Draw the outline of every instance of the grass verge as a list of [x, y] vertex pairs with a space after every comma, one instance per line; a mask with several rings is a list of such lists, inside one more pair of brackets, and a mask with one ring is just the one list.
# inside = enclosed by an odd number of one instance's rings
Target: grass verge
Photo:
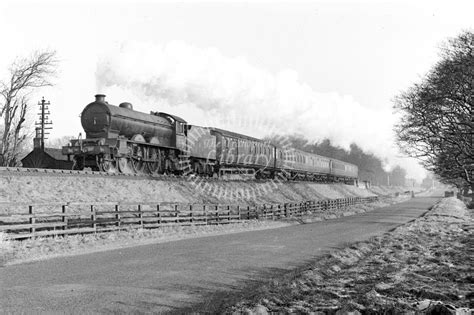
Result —
[[474, 306], [474, 289], [472, 272], [473, 250], [472, 231], [473, 223], [471, 215], [461, 202], [453, 198], [445, 198], [425, 216], [398, 228], [392, 232], [365, 242], [354, 244], [333, 253], [307, 267], [273, 279], [253, 292], [253, 296], [246, 299], [227, 309], [226, 313], [238, 313], [259, 314], [274, 313], [357, 314], [398, 314], [402, 313], [443, 314], [471, 314]]

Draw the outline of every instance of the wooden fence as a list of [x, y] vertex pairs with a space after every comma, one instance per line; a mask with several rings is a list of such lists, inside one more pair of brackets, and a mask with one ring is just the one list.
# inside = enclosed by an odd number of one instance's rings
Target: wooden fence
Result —
[[10, 207], [28, 209], [26, 213], [0, 214], [0, 232], [5, 232], [13, 239], [21, 239], [42, 236], [53, 236], [57, 235], [93, 233], [126, 229], [135, 227], [154, 228], [169, 226], [211, 225], [235, 223], [252, 219], [275, 220], [317, 213], [323, 213], [330, 210], [342, 209], [357, 204], [377, 201], [379, 197], [354, 197], [350, 198], [310, 201], [297, 203], [273, 204], [265, 204], [257, 206], [200, 204], [150, 203], [40, 203], [32, 204], [10, 203], [0, 203], [0, 208], [6, 209]]

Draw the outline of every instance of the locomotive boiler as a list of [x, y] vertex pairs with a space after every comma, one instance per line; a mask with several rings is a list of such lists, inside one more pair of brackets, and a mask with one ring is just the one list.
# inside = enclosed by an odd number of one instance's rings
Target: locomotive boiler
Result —
[[159, 112], [144, 113], [135, 111], [130, 103], [122, 103], [118, 106], [112, 105], [105, 101], [105, 95], [97, 94], [94, 102], [87, 105], [81, 113], [81, 123], [86, 135], [85, 139], [72, 140], [70, 145], [62, 148], [63, 153], [74, 159], [74, 169], [89, 168], [106, 172], [137, 173], [147, 172], [153, 174], [163, 173], [165, 171], [172, 171], [176, 169], [179, 152], [185, 150], [186, 144], [185, 132], [186, 126], [186, 121], [177, 116]]

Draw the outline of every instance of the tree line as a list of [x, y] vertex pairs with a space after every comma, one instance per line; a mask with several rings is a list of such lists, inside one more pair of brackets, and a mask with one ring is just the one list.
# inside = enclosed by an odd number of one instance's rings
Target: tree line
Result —
[[403, 116], [395, 127], [398, 145], [405, 154], [419, 159], [425, 168], [436, 174], [442, 182], [454, 185], [465, 192], [474, 191], [474, 154], [473, 150], [474, 124], [474, 33], [470, 31], [465, 31], [456, 37], [447, 40], [440, 49], [440, 59], [422, 79], [396, 98], [394, 106]]

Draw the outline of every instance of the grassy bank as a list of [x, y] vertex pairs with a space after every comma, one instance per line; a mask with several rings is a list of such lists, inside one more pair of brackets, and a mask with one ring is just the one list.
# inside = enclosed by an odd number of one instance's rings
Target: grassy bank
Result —
[[392, 194], [405, 191], [399, 187], [371, 187], [371, 190], [343, 184], [325, 184], [309, 182], [249, 181], [224, 181], [198, 178], [194, 179], [178, 179], [174, 178], [157, 180], [105, 178], [67, 176], [63, 177], [47, 176], [26, 176], [8, 176], [0, 177], [0, 214], [28, 213], [28, 207], [16, 204], [20, 202], [28, 204], [46, 203], [91, 202], [126, 202], [157, 203], [167, 202], [180, 203], [204, 203], [254, 205], [266, 203], [275, 204], [298, 202], [310, 200], [333, 199], [351, 197], [367, 197], [371, 196]]

